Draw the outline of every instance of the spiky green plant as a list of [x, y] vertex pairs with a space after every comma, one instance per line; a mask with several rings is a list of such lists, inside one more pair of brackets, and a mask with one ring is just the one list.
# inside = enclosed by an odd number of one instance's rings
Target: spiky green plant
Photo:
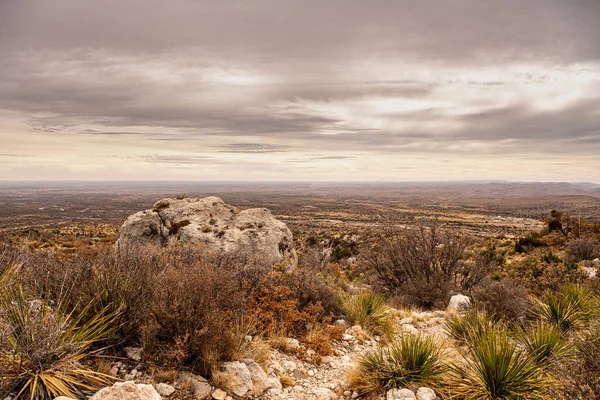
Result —
[[559, 328], [561, 331], [566, 332], [578, 329], [590, 319], [593, 313], [595, 300], [593, 294], [589, 289], [579, 285], [567, 285], [558, 292], [547, 292], [542, 299], [537, 299], [537, 317], [541, 320], [545, 321]]
[[[0, 307], [3, 311], [2, 319], [8, 328], [7, 334], [0, 351], [4, 383], [17, 394], [16, 399], [28, 397], [32, 400], [48, 400], [59, 396], [80, 397], [87, 391], [95, 391], [111, 382], [111, 377], [94, 371], [83, 365], [82, 361], [93, 352], [90, 348], [93, 344], [103, 340], [114, 330], [117, 312], [104, 310], [90, 317], [86, 306], [78, 316], [66, 311], [60, 303], [53, 308], [43, 301], [28, 301], [21, 288], [18, 286], [6, 291], [0, 297]], [[89, 319], [83, 321], [84, 316]]]
[[386, 303], [385, 298], [382, 296], [368, 291], [364, 291], [354, 295], [347, 295], [342, 298], [341, 308], [347, 322], [353, 325], [359, 325], [371, 332], [377, 334], [381, 334], [390, 339], [394, 336], [395, 332], [393, 313], [391, 309]]
[[553, 325], [538, 321], [538, 322], [526, 329], [521, 328], [517, 328], [516, 333], [516, 339], [524, 348], [531, 357], [539, 364], [547, 365], [556, 361], [560, 361], [568, 358], [571, 354], [572, 347], [564, 336], [560, 329]]
[[478, 337], [497, 326], [502, 324], [502, 322], [496, 321], [484, 311], [477, 311], [473, 310], [462, 316], [454, 316], [447, 319], [443, 324], [443, 328], [448, 335], [461, 344], [469, 344], [473, 339]]
[[358, 364], [357, 376], [352, 384], [361, 395], [371, 395], [379, 393], [395, 388], [400, 388], [415, 384], [433, 387], [439, 387], [439, 377], [447, 371], [447, 365], [445, 361], [445, 354], [436, 343], [433, 338], [419, 335], [403, 335], [393, 343], [386, 347], [380, 347], [359, 359]]
[[468, 352], [463, 354], [464, 364], [452, 364], [448, 387], [453, 397], [468, 400], [484, 400], [543, 399], [547, 398], [547, 391], [551, 386], [551, 381], [544, 371], [527, 353], [520, 351], [510, 339], [506, 331], [502, 328], [496, 328], [487, 331], [477, 337], [472, 338]]

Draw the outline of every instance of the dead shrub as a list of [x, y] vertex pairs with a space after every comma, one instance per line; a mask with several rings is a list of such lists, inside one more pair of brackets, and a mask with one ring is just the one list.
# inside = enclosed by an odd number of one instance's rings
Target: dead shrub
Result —
[[600, 257], [600, 242], [596, 240], [592, 240], [585, 238], [580, 238], [573, 240], [569, 241], [566, 245], [567, 261], [572, 262], [590, 261]]
[[477, 308], [485, 311], [496, 318], [518, 323], [524, 322], [531, 311], [533, 305], [530, 300], [527, 288], [509, 279], [504, 279], [499, 281], [490, 281], [475, 290], [473, 294], [474, 303]]
[[493, 258], [479, 255], [468, 260], [464, 256], [466, 250], [472, 242], [471, 238], [441, 229], [440, 225], [426, 226], [421, 225], [403, 230], [390, 230], [380, 238], [375, 247], [364, 256], [365, 265], [375, 273], [375, 283], [377, 288], [392, 297], [402, 296], [403, 303], [429, 309], [444, 306], [453, 291], [468, 291], [482, 280], [495, 266]]

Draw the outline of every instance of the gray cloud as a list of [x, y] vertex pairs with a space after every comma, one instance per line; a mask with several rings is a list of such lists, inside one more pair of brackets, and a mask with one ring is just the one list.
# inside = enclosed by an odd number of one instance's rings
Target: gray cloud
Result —
[[[0, 3], [0, 112], [22, 122], [33, 139], [12, 133], [16, 125], [0, 122], [0, 135], [14, 138], [15, 147], [6, 154], [29, 152], [41, 139], [52, 141], [44, 160], [64, 160], [60, 149], [76, 143], [101, 158], [117, 149], [138, 162], [167, 165], [250, 165], [243, 157], [264, 157], [262, 162], [254, 161], [257, 171], [272, 173], [278, 163], [287, 162], [308, 168], [313, 161], [324, 165], [322, 173], [336, 173], [334, 163], [354, 163], [358, 171], [369, 171], [360, 163], [398, 155], [430, 158], [468, 170], [496, 157], [592, 157], [600, 151], [600, 32], [600, 3], [596, 0], [491, 0], [442, 0], [434, 4], [404, 0], [384, 0], [373, 3], [356, 0], [315, 1], [261, 0], [256, 2], [183, 0], [99, 0], [91, 2], [72, 0], [6, 0]], [[463, 159], [473, 159], [471, 167], [461, 165]]]

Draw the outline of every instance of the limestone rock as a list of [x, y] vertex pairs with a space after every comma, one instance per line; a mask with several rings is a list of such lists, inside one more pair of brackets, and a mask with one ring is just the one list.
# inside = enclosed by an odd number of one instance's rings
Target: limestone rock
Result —
[[125, 352], [128, 358], [133, 360], [136, 361], [140, 361], [142, 357], [142, 353], [143, 349], [142, 348], [134, 347], [125, 347]]
[[212, 398], [216, 400], [222, 400], [226, 399], [227, 395], [228, 394], [224, 391], [220, 389], [216, 389], [212, 394]]
[[316, 399], [317, 400], [333, 400], [337, 399], [337, 397], [335, 393], [331, 390], [327, 388], [318, 388], [313, 390], [313, 394], [315, 395]]
[[131, 381], [125, 382], [116, 382], [113, 386], [104, 388], [99, 391], [90, 398], [90, 400], [161, 400], [161, 396], [157, 392], [151, 385], [141, 384], [137, 384]]
[[228, 392], [233, 394], [238, 397], [245, 398], [254, 395], [260, 395], [270, 387], [268, 377], [259, 365], [254, 362], [248, 364], [241, 362], [236, 361], [223, 363], [220, 369], [220, 379], [222, 388]]
[[269, 381], [269, 377], [259, 364], [252, 360], [245, 362], [250, 374], [252, 382], [252, 394], [257, 396], [262, 394], [271, 387], [271, 383]]
[[437, 397], [435, 391], [429, 388], [424, 387], [420, 387], [417, 391], [416, 396], [417, 400], [436, 400]]
[[386, 396], [386, 400], [416, 400], [416, 396], [415, 395], [411, 390], [407, 389], [392, 389], [387, 392]]
[[184, 382], [189, 383], [193, 390], [195, 400], [205, 400], [210, 398], [212, 389], [210, 384], [208, 383], [206, 379], [198, 375], [186, 372], [180, 372], [178, 376], [178, 380]]
[[156, 391], [162, 396], [167, 397], [174, 393], [176, 389], [172, 386], [165, 383], [160, 383], [156, 385]]
[[459, 294], [451, 297], [447, 309], [448, 312], [453, 313], [463, 313], [471, 308], [471, 299], [467, 296]]
[[297, 265], [297, 256], [293, 246], [292, 233], [284, 223], [278, 220], [265, 208], [248, 209], [240, 212], [217, 197], [206, 197], [204, 198], [188, 198], [180, 199], [168, 198], [158, 201], [151, 210], [142, 211], [129, 216], [122, 227], [117, 247], [135, 244], [150, 244], [163, 245], [174, 242], [203, 244], [207, 250], [224, 253], [247, 250], [265, 257], [265, 261], [272, 263], [285, 262], [291, 269]]

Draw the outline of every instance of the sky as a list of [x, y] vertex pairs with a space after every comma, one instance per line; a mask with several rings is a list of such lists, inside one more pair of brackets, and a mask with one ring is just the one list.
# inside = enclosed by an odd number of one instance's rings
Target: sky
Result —
[[600, 182], [600, 0], [326, 0], [0, 0], [0, 180], [105, 180], [447, 181], [458, 180], [578, 181]]

